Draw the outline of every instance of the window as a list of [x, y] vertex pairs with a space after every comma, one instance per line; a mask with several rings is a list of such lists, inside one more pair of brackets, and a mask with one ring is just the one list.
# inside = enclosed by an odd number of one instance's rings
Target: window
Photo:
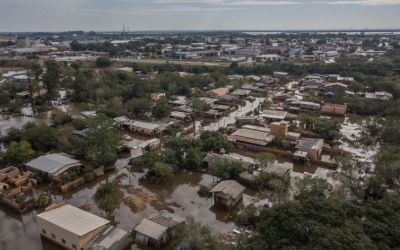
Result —
[[72, 247], [75, 249], [77, 249], [77, 246], [74, 244], [72, 244]]
[[46, 230], [44, 229], [42, 229], [42, 233], [45, 234], [46, 234]]
[[52, 232], [51, 237], [54, 239], [56, 239], [55, 233], [54, 235]]
[[65, 239], [61, 239], [62, 243], [65, 244], [66, 244], [66, 243]]

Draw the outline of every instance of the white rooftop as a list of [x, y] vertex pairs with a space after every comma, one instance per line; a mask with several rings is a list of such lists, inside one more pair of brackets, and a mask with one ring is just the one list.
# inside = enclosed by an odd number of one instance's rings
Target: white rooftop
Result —
[[57, 208], [53, 209], [42, 213], [36, 216], [42, 219], [76, 235], [82, 236], [105, 225], [109, 223], [109, 221], [91, 213], [87, 212], [83, 210], [67, 204]]

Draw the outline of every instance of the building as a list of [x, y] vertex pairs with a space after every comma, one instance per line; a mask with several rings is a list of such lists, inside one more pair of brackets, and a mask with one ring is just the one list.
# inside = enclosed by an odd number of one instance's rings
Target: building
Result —
[[30, 41], [29, 37], [19, 37], [16, 39], [16, 43], [17, 47], [22, 48], [30, 48], [32, 46], [31, 39]]
[[150, 98], [151, 100], [156, 101], [160, 100], [161, 99], [166, 97], [166, 94], [162, 92], [158, 92], [154, 93], [151, 93]]
[[327, 103], [321, 106], [321, 113], [323, 114], [334, 115], [343, 116], [345, 115], [347, 110], [347, 106], [345, 105], [337, 104]]
[[210, 191], [213, 195], [214, 204], [218, 207], [220, 207], [226, 209], [230, 209], [234, 207], [240, 202], [241, 202], [245, 188], [237, 182], [233, 180], [224, 180], [226, 181], [222, 181], [212, 188]]
[[307, 138], [303, 138], [302, 140], [301, 138], [296, 146], [296, 150], [298, 151], [307, 152], [307, 157], [311, 159], [312, 160], [318, 160], [322, 153], [324, 141], [323, 139]]
[[293, 163], [286, 162], [284, 163], [274, 162], [276, 163], [273, 163], [264, 169], [264, 171], [268, 173], [272, 173], [277, 175], [282, 176], [288, 175], [289, 176], [293, 169]]
[[270, 133], [266, 131], [250, 129], [246, 128], [243, 128], [236, 131], [229, 136], [228, 135], [228, 140], [241, 144], [246, 144], [252, 146], [252, 145], [256, 146], [260, 146], [264, 147], [268, 145], [274, 138], [274, 136], [270, 134]]
[[279, 121], [284, 120], [287, 116], [288, 112], [284, 111], [272, 110], [265, 110], [260, 113], [260, 117], [261, 117], [269, 121]]
[[270, 124], [270, 126], [271, 134], [284, 139], [288, 132], [288, 128], [289, 126], [288, 122], [274, 122]]
[[142, 245], [147, 246], [152, 246], [158, 248], [162, 246], [167, 243], [169, 236], [174, 228], [185, 223], [185, 219], [171, 213], [167, 211], [163, 210], [146, 218], [142, 220], [140, 224], [135, 227], [135, 242]]
[[152, 123], [145, 122], [139, 121], [132, 121], [129, 125], [129, 129], [133, 132], [145, 135], [153, 135], [159, 132], [160, 125]]
[[218, 88], [210, 90], [207, 92], [209, 96], [214, 97], [222, 96], [227, 94], [229, 93], [229, 89], [227, 88]]
[[320, 109], [320, 104], [318, 103], [313, 102], [301, 101], [300, 104], [300, 108], [304, 110], [315, 111], [319, 111]]
[[192, 117], [191, 114], [184, 112], [176, 111], [172, 111], [169, 116], [170, 118], [183, 121], [188, 122], [192, 121]]
[[369, 99], [382, 100], [389, 100], [393, 99], [393, 95], [390, 93], [383, 91], [377, 91], [374, 93], [365, 93], [365, 98]]
[[74, 250], [83, 249], [98, 235], [106, 230], [109, 223], [109, 221], [100, 217], [75, 207], [67, 204], [48, 210], [36, 216], [40, 234], [44, 237], [64, 247], [64, 248]]
[[44, 155], [32, 160], [26, 164], [27, 167], [40, 175], [53, 180], [57, 181], [61, 181], [63, 175], [70, 171], [72, 169], [82, 166], [81, 161], [73, 159], [70, 155], [63, 153], [54, 153], [50, 154]]

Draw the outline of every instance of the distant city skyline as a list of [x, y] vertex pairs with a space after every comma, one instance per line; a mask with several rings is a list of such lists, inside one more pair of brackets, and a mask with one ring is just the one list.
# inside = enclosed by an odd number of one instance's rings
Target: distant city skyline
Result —
[[400, 29], [400, 0], [37, 0], [33, 1], [19, 0], [0, 0], [0, 32], [64, 31], [73, 30], [115, 31], [122, 30], [123, 25], [131, 31], [152, 30], [156, 31], [169, 30], [306, 30], [369, 29]]

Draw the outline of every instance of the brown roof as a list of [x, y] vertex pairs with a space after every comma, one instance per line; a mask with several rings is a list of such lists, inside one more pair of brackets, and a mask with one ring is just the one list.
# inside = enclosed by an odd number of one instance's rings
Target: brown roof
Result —
[[242, 194], [245, 189], [245, 187], [244, 187], [237, 182], [233, 180], [224, 180], [226, 181], [222, 181], [215, 186], [210, 190], [211, 193], [220, 192], [232, 196], [232, 198], [235, 198], [241, 194]]

